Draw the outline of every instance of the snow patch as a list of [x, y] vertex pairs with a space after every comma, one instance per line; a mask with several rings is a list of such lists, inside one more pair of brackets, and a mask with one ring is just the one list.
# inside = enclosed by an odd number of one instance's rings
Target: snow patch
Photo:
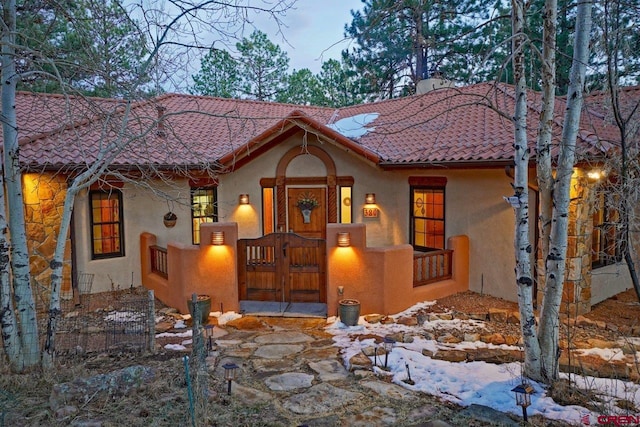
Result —
[[376, 127], [368, 127], [366, 126], [379, 117], [379, 113], [365, 113], [343, 118], [332, 124], [326, 125], [330, 128], [348, 138], [358, 138], [363, 136], [369, 132], [374, 131]]

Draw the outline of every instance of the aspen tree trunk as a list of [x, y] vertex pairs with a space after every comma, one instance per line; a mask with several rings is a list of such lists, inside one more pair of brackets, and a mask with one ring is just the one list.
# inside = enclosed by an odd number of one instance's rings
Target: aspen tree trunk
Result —
[[589, 37], [591, 26], [592, 0], [582, 0], [577, 7], [574, 53], [570, 75], [570, 81], [567, 97], [567, 105], [563, 122], [563, 129], [553, 197], [553, 207], [549, 251], [546, 259], [544, 296], [540, 316], [539, 334], [542, 359], [542, 372], [545, 382], [551, 382], [558, 378], [558, 369], [559, 347], [558, 343], [559, 323], [559, 310], [561, 305], [565, 274], [571, 179], [575, 162], [576, 141], [583, 101], [584, 80], [589, 53]]
[[[15, 100], [17, 76], [14, 60], [15, 54], [16, 4], [15, 0], [3, 0], [2, 5], [3, 20], [2, 37], [2, 96], [3, 134], [3, 162], [5, 201], [9, 219], [8, 223], [11, 242], [9, 256], [10, 273], [13, 292], [14, 313], [17, 313], [17, 318], [8, 321], [18, 325], [19, 341], [9, 340], [9, 346], [19, 342], [19, 358], [11, 361], [12, 367], [17, 371], [39, 365], [39, 346], [36, 313], [30, 278], [29, 254], [27, 245], [22, 188], [22, 177], [19, 161], [19, 150]], [[16, 349], [8, 349], [9, 354], [15, 354]], [[4, 322], [6, 316], [12, 315], [4, 312], [2, 316]], [[3, 299], [5, 293], [3, 288]]]
[[[557, 0], [546, 0], [545, 5], [543, 23], [542, 76], [542, 110], [540, 116], [536, 152], [536, 168], [539, 202], [539, 227], [538, 246], [540, 259], [547, 260], [549, 248], [549, 239], [551, 226], [553, 178], [552, 173], [551, 148], [555, 102], [556, 57], [555, 57], [557, 25]], [[544, 271], [540, 271], [538, 275], [544, 275]]]
[[512, 0], [512, 26], [513, 36], [512, 41], [513, 65], [515, 84], [515, 100], [514, 125], [515, 129], [514, 140], [514, 152], [515, 169], [514, 188], [518, 201], [515, 211], [516, 216], [515, 235], [516, 278], [518, 293], [518, 302], [521, 321], [520, 323], [524, 346], [525, 370], [524, 374], [528, 377], [538, 380], [540, 371], [540, 352], [533, 309], [533, 283], [531, 260], [532, 246], [529, 240], [529, 196], [528, 185], [529, 151], [527, 140], [527, 93], [524, 62], [524, 44], [526, 40], [524, 33], [524, 0]]

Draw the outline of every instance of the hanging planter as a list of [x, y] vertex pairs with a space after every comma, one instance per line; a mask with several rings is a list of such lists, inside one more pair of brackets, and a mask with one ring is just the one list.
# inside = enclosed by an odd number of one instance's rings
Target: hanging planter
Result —
[[177, 216], [172, 212], [168, 212], [163, 216], [163, 220], [165, 227], [170, 228], [174, 227], [177, 221]]
[[314, 194], [308, 192], [300, 195], [295, 205], [300, 209], [303, 217], [303, 223], [307, 224], [311, 222], [311, 216], [312, 210], [319, 206], [319, 203], [316, 198]]

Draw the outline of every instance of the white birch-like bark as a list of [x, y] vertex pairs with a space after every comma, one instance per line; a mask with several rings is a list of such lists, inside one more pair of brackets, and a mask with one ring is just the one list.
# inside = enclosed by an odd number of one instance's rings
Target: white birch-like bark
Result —
[[527, 139], [527, 93], [524, 62], [524, 44], [526, 40], [524, 32], [524, 0], [512, 0], [512, 58], [515, 82], [514, 143], [514, 151], [515, 171], [514, 183], [515, 195], [518, 199], [518, 205], [515, 209], [516, 218], [514, 243], [516, 263], [516, 281], [518, 292], [518, 302], [521, 319], [521, 333], [523, 338], [525, 366], [524, 375], [534, 379], [539, 379], [540, 365], [540, 356], [533, 305], [533, 282], [531, 261], [532, 247], [529, 238], [529, 230], [530, 226], [529, 211], [528, 171], [529, 167], [529, 151]]
[[576, 18], [574, 51], [567, 97], [567, 105], [563, 122], [563, 129], [556, 175], [556, 183], [553, 196], [553, 212], [548, 256], [546, 260], [546, 271], [544, 297], [540, 315], [540, 324], [539, 328], [543, 375], [547, 383], [558, 378], [559, 345], [558, 341], [559, 327], [559, 314], [565, 278], [571, 179], [575, 162], [576, 142], [583, 101], [583, 92], [585, 75], [589, 52], [589, 37], [591, 26], [591, 16], [592, 0], [583, 0], [578, 3]]
[[[19, 333], [20, 352], [14, 369], [21, 370], [33, 367], [39, 364], [39, 341], [35, 305], [30, 280], [29, 254], [27, 245], [22, 188], [22, 176], [19, 161], [19, 151], [15, 99], [17, 76], [14, 60], [15, 54], [16, 7], [15, 0], [3, 0], [2, 5], [3, 10], [2, 63], [2, 92], [3, 138], [3, 162], [5, 201], [8, 214], [8, 222], [11, 241], [9, 256], [10, 273], [13, 292], [13, 300]], [[12, 354], [16, 349], [9, 349]]]
[[[542, 70], [542, 103], [538, 133], [536, 153], [536, 172], [538, 188], [539, 206], [539, 234], [538, 239], [541, 260], [546, 260], [548, 255], [552, 210], [552, 195], [553, 183], [551, 153], [551, 149], [553, 126], [553, 121], [555, 114], [555, 96], [556, 56], [557, 0], [545, 0], [543, 25]], [[539, 273], [544, 275], [544, 270]]]

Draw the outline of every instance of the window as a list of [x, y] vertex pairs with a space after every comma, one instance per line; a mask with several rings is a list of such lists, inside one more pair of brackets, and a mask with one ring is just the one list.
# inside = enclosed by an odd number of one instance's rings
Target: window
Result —
[[411, 232], [411, 243], [416, 250], [424, 251], [445, 249], [445, 190], [446, 178], [438, 177], [414, 177], [409, 179], [411, 196], [410, 222]]
[[191, 191], [192, 217], [192, 240], [193, 244], [200, 244], [200, 224], [207, 222], [217, 222], [217, 206], [216, 202], [217, 196], [216, 187], [210, 187], [208, 188], [192, 188]]
[[120, 190], [116, 189], [112, 189], [109, 191], [90, 191], [91, 229], [92, 255], [92, 259], [119, 257], [124, 256], [124, 236], [122, 194]]
[[262, 208], [263, 236], [275, 232], [275, 212], [274, 191], [274, 187], [264, 187], [262, 190]]
[[614, 264], [621, 260], [621, 255], [620, 244], [621, 240], [617, 222], [619, 220], [617, 210], [613, 207], [616, 203], [608, 199], [603, 191], [596, 195], [595, 206], [595, 210], [593, 214], [592, 254], [592, 268], [596, 268]]
[[340, 189], [340, 200], [341, 200], [339, 213], [340, 223], [352, 223], [352, 187], [348, 186], [341, 186]]

